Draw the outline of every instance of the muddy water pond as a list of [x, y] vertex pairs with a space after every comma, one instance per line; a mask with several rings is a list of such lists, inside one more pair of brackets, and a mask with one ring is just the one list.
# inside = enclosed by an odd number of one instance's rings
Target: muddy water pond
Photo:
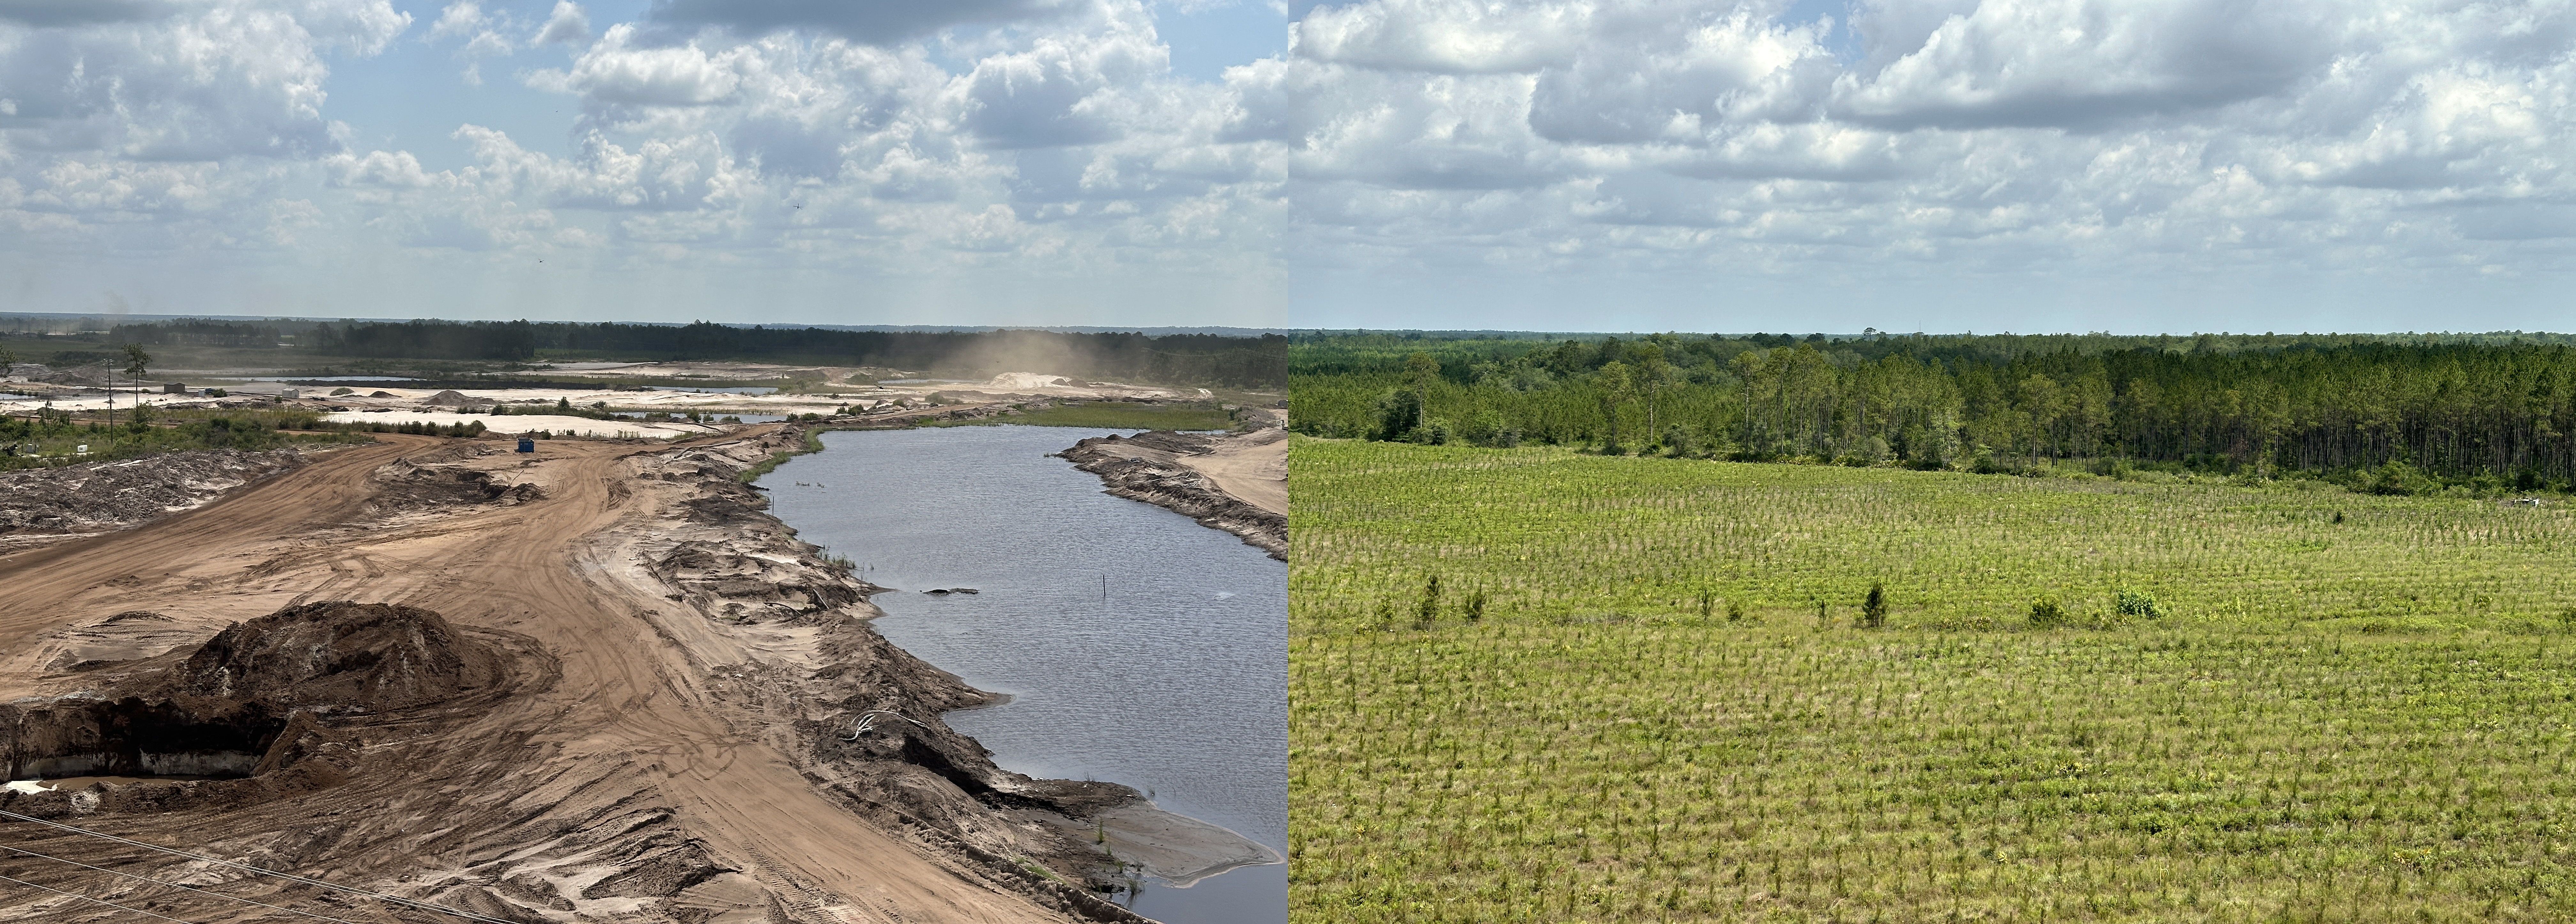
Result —
[[[1286, 568], [1257, 549], [1164, 509], [1104, 494], [1099, 479], [1049, 455], [1107, 430], [998, 426], [823, 433], [824, 452], [794, 458], [759, 482], [772, 493], [774, 512], [807, 540], [857, 562], [862, 578], [899, 590], [874, 598], [887, 615], [875, 627], [897, 645], [1010, 702], [947, 715], [950, 725], [979, 739], [1005, 768], [1035, 776], [1113, 781], [1148, 792], [1157, 806], [1234, 830], [1286, 856]], [[1150, 878], [1121, 900], [1141, 914], [1174, 924], [1286, 921], [1286, 865], [1241, 867], [1180, 888]], [[927, 595], [922, 590], [973, 587], [976, 594]]]

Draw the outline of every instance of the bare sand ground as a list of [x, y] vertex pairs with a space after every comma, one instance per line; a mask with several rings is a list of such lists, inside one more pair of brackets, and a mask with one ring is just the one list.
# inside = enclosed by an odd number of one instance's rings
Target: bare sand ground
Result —
[[1228, 494], [1265, 510], [1283, 515], [1288, 514], [1287, 452], [1287, 431], [1273, 427], [1228, 439], [1207, 455], [1178, 457], [1175, 461], [1204, 473]]
[[[84, 823], [130, 837], [413, 896], [529, 893], [532, 906], [479, 905], [483, 912], [519, 916], [540, 905], [556, 920], [1027, 922], [1071, 919], [999, 885], [992, 873], [856, 818], [801, 768], [779, 728], [805, 717], [805, 705], [745, 694], [730, 678], [819, 664], [809, 630], [719, 624], [688, 610], [641, 573], [629, 546], [670, 526], [653, 518], [673, 484], [639, 472], [629, 457], [666, 447], [554, 440], [533, 461], [497, 454], [485, 464], [498, 478], [538, 486], [544, 501], [439, 513], [385, 506], [379, 466], [457, 442], [386, 434], [383, 443], [332, 454], [203, 507], [135, 529], [0, 555], [0, 700], [73, 694], [116, 672], [64, 673], [63, 661], [147, 655], [297, 602], [348, 598], [425, 607], [515, 658], [511, 690], [434, 722], [370, 730], [366, 766], [343, 784], [245, 808], [101, 814]], [[183, 920], [249, 920], [245, 906], [23, 859], [9, 873], [95, 894], [121, 894]], [[0, 841], [93, 864], [212, 885], [234, 878], [109, 842], [36, 830], [11, 824]], [[664, 897], [639, 899], [629, 876], [640, 858], [702, 850], [717, 872]], [[0, 920], [124, 920], [121, 912], [0, 886]], [[310, 889], [249, 880], [224, 885], [233, 894], [324, 910]], [[363, 900], [323, 911], [378, 922], [399, 919]], [[164, 615], [120, 631], [108, 617], [139, 609]]]

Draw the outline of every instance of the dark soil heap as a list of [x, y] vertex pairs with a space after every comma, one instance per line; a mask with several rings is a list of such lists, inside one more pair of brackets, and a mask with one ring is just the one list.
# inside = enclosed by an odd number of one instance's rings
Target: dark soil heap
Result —
[[0, 765], [13, 779], [97, 775], [185, 774], [217, 777], [209, 780], [146, 783], [119, 787], [102, 803], [99, 792], [0, 793], [0, 807], [45, 818], [80, 811], [166, 811], [180, 807], [239, 807], [334, 786], [346, 780], [361, 760], [358, 739], [316, 717], [379, 713], [427, 705], [498, 686], [505, 668], [488, 648], [464, 639], [435, 612], [404, 606], [337, 601], [298, 606], [229, 627], [167, 671], [146, 674], [104, 698], [81, 697], [23, 704], [0, 704]]
[[203, 696], [260, 701], [285, 710], [376, 712], [441, 700], [494, 683], [501, 670], [491, 655], [480, 647], [462, 642], [447, 622], [435, 612], [406, 606], [335, 601], [298, 606], [229, 627], [210, 640], [173, 672], [169, 689]]

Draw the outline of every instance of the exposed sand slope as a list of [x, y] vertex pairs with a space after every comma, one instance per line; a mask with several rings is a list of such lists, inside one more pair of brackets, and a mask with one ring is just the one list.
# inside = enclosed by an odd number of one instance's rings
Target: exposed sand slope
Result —
[[[431, 609], [482, 644], [510, 653], [507, 687], [466, 707], [362, 722], [365, 760], [342, 785], [218, 813], [180, 804], [79, 816], [69, 823], [525, 920], [538, 907], [560, 920], [1028, 922], [1073, 920], [1064, 909], [1120, 918], [1012, 880], [1007, 871], [864, 823], [807, 777], [780, 726], [804, 719], [800, 705], [744, 696], [719, 683], [727, 667], [749, 674], [783, 660], [763, 650], [810, 644], [813, 629], [722, 626], [696, 615], [620, 551], [686, 488], [635, 467], [636, 444], [550, 441], [535, 460], [485, 456], [462, 441], [386, 435], [384, 443], [332, 454], [209, 505], [147, 526], [0, 556], [0, 652], [23, 653], [0, 661], [0, 699], [61, 695], [171, 663], [186, 651], [70, 674], [46, 669], [70, 652], [38, 639], [80, 625], [84, 653], [112, 649], [110, 614], [149, 609], [155, 651], [176, 632], [207, 638], [226, 625], [302, 602], [343, 598]], [[539, 500], [420, 510], [383, 501], [397, 455], [427, 465], [459, 454]], [[2, 823], [0, 841], [133, 872], [211, 885], [226, 878], [184, 862], [136, 861], [134, 849]], [[243, 906], [147, 885], [126, 897], [186, 919], [231, 919]], [[389, 920], [367, 900], [334, 913], [307, 890], [251, 880], [223, 885], [226, 892], [330, 913]], [[96, 913], [18, 889], [1, 896], [0, 920], [71, 920]], [[12, 875], [95, 895], [113, 889], [104, 875], [26, 861]]]
[[1124, 439], [1115, 436], [1082, 440], [1061, 454], [1081, 469], [1100, 475], [1110, 493], [1172, 509], [1213, 528], [1228, 531], [1284, 560], [1288, 501], [1286, 460], [1287, 434], [1283, 429], [1267, 428], [1249, 433], [1222, 436], [1155, 431]]

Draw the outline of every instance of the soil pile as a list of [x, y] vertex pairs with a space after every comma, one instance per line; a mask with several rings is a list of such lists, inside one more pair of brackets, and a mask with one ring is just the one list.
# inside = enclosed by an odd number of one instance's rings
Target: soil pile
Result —
[[785, 561], [715, 541], [692, 540], [681, 543], [655, 563], [655, 572], [681, 592], [687, 602], [717, 618], [730, 622], [775, 621], [817, 614], [849, 606], [880, 589], [862, 582], [835, 579], [833, 571], [814, 568], [794, 559]]
[[505, 671], [492, 651], [464, 639], [437, 613], [412, 607], [339, 601], [299, 606], [230, 626], [176, 665], [111, 688], [112, 698], [75, 698], [0, 706], [0, 763], [13, 779], [92, 775], [191, 775], [213, 779], [132, 784], [105, 791], [0, 793], [0, 807], [41, 818], [92, 811], [164, 812], [179, 808], [241, 807], [336, 786], [348, 780], [362, 758], [358, 738], [319, 719], [326, 714], [367, 714], [427, 705], [495, 687]]
[[1255, 506], [1221, 490], [1206, 474], [1170, 459], [1212, 453], [1220, 437], [1164, 430], [1123, 438], [1117, 435], [1083, 440], [1061, 454], [1078, 468], [1101, 476], [1110, 494], [1162, 506], [1188, 516], [1209, 527], [1228, 532], [1284, 561], [1287, 547], [1287, 521], [1284, 515]]
[[482, 442], [460, 442], [451, 448], [396, 459], [376, 469], [372, 476], [381, 486], [365, 504], [370, 512], [385, 513], [468, 504], [494, 503], [506, 507], [545, 498], [543, 490], [533, 484], [496, 479], [492, 473], [452, 463], [483, 455], [503, 454], [503, 450]]
[[1066, 377], [1022, 372], [1010, 372], [995, 376], [985, 384], [991, 387], [1007, 390], [1025, 390], [1066, 385], [1069, 381]]
[[171, 453], [123, 461], [89, 463], [0, 474], [0, 535], [86, 533], [122, 529], [210, 502], [228, 490], [303, 466], [307, 460], [295, 450], [282, 449], [263, 452], [217, 450]]
[[501, 671], [488, 651], [463, 641], [438, 613], [406, 606], [335, 601], [298, 606], [231, 626], [206, 643], [173, 671], [169, 689], [203, 696], [261, 702], [280, 709], [309, 709], [326, 712], [375, 712], [442, 700], [494, 683]]

